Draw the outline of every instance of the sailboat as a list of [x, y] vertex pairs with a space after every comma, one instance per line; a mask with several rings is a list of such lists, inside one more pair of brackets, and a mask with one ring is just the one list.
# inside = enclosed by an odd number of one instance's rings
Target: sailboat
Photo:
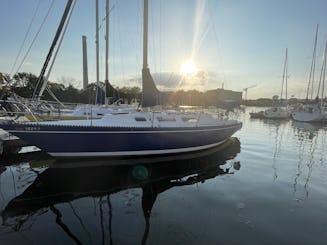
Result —
[[[276, 103], [273, 107], [269, 108], [264, 111], [263, 116], [264, 118], [273, 119], [286, 119], [290, 117], [290, 113], [287, 107], [287, 68], [288, 54], [288, 50], [286, 47], [284, 66], [282, 80], [281, 95], [279, 100], [274, 103]], [[283, 95], [284, 83], [285, 85], [285, 97], [286, 103], [283, 99]]]
[[[171, 154], [196, 151], [206, 149], [217, 146], [223, 143], [242, 127], [242, 123], [236, 120], [221, 120], [211, 114], [205, 113], [187, 113], [164, 111], [137, 111], [132, 113], [113, 113], [107, 114], [99, 119], [52, 121], [32, 122], [20, 123], [13, 121], [6, 121], [1, 123], [0, 127], [16, 136], [56, 157], [96, 157]], [[144, 0], [144, 32], [143, 55], [142, 84], [143, 87], [142, 106], [153, 106], [160, 103], [160, 92], [156, 87], [147, 64], [148, 0]]]
[[[317, 95], [315, 100], [310, 103], [305, 104], [298, 107], [297, 110], [292, 113], [292, 117], [295, 121], [306, 122], [310, 122], [319, 123], [327, 122], [327, 112], [326, 108], [324, 104], [324, 98], [326, 67], [327, 45], [327, 40], [326, 42], [324, 52], [322, 65], [321, 69], [319, 82]], [[319, 100], [319, 95], [320, 95], [320, 99]], [[308, 102], [308, 98], [307, 96], [307, 100]], [[321, 90], [321, 94], [318, 93], [320, 93]], [[309, 85], [308, 88], [309, 90]]]

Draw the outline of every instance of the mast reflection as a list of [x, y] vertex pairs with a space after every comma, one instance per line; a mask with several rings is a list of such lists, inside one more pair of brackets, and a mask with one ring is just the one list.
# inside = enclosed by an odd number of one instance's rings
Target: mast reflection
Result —
[[298, 182], [300, 177], [303, 176], [305, 181], [303, 188], [304, 188], [306, 195], [307, 199], [309, 195], [309, 185], [313, 169], [318, 159], [321, 164], [323, 164], [325, 158], [324, 153], [325, 155], [326, 138], [327, 128], [325, 124], [315, 123], [300, 122], [294, 121], [292, 124], [294, 131], [298, 141], [298, 150], [299, 154], [298, 158], [297, 172], [294, 179], [293, 189], [293, 193], [296, 194]]

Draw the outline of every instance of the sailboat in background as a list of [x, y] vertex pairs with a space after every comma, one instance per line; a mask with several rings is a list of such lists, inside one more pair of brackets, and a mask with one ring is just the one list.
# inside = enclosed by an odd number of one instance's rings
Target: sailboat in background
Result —
[[[188, 113], [161, 111], [157, 112], [145, 111], [136, 111], [129, 113], [112, 113], [104, 115], [101, 119], [75, 120], [50, 121], [19, 123], [11, 121], [2, 122], [0, 127], [24, 140], [56, 157], [80, 157], [142, 155], [151, 155], [190, 152], [201, 150], [214, 147], [223, 143], [242, 127], [242, 123], [235, 120], [221, 120], [211, 114], [203, 113]], [[142, 75], [143, 95], [142, 102], [143, 106], [152, 106], [160, 103], [160, 93], [156, 87], [148, 67], [147, 60], [148, 0], [144, 0], [144, 23], [143, 66]]]
[[[287, 119], [290, 117], [290, 113], [288, 108], [287, 105], [287, 73], [288, 53], [288, 49], [286, 48], [285, 54], [285, 58], [283, 71], [282, 82], [280, 99], [276, 101], [273, 102], [276, 104], [272, 107], [265, 110], [263, 114], [264, 118], [273, 119]], [[285, 100], [283, 100], [284, 85], [285, 83]]]
[[[324, 97], [326, 71], [326, 67], [327, 45], [327, 40], [326, 42], [323, 56], [323, 60], [321, 69], [319, 82], [318, 86], [316, 99], [310, 103], [309, 103], [302, 105], [295, 111], [291, 115], [294, 120], [302, 122], [327, 122], [327, 109], [324, 103]], [[310, 84], [309, 82], [308, 89], [309, 89]], [[320, 94], [320, 98], [319, 100], [319, 96]]]
[[[257, 112], [250, 112], [250, 116], [251, 118], [270, 119], [289, 119], [290, 117], [290, 110], [287, 105], [287, 85], [288, 87], [287, 80], [287, 76], [288, 68], [287, 70], [288, 56], [288, 50], [286, 47], [284, 65], [282, 78], [282, 82], [280, 98], [278, 99], [274, 99], [273, 103], [274, 103], [272, 107], [268, 108], [268, 109]], [[283, 99], [284, 87], [285, 85], [285, 99]]]

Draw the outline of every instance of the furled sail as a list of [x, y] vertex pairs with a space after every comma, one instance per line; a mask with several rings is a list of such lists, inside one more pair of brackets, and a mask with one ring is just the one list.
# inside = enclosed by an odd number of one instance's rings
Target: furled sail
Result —
[[149, 68], [143, 68], [142, 71], [142, 107], [149, 107], [162, 104], [161, 103], [161, 93], [157, 88], [151, 75]]

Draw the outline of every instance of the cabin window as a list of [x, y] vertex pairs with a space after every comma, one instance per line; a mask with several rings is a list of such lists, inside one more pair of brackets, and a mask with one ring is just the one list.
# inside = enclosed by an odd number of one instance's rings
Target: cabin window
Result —
[[101, 113], [97, 113], [97, 116], [103, 116], [105, 114]]
[[147, 121], [145, 117], [135, 117], [135, 120], [138, 121]]
[[157, 120], [160, 122], [174, 122], [177, 120], [173, 117], [157, 117]]

